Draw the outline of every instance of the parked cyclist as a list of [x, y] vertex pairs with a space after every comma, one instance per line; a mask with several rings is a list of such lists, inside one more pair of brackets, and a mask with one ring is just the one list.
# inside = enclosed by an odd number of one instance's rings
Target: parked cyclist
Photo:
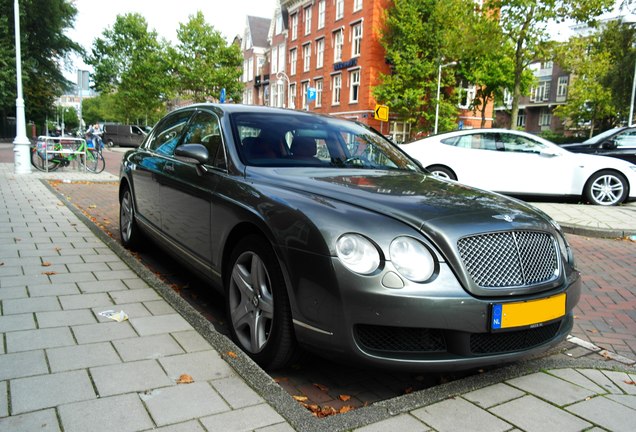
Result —
[[93, 124], [95, 125], [90, 125], [86, 133], [87, 137], [87, 140], [89, 140], [93, 143], [93, 147], [97, 150], [103, 150], [103, 141], [101, 137], [102, 132], [100, 127], [98, 123]]

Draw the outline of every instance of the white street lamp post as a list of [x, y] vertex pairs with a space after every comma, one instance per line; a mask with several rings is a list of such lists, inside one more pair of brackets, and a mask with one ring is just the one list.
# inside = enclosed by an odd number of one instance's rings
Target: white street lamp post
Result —
[[441, 76], [442, 69], [449, 66], [453, 66], [457, 64], [457, 62], [452, 62], [445, 64], [440, 64], [438, 68], [438, 78], [437, 87], [436, 106], [435, 117], [434, 134], [437, 134], [438, 130], [439, 111], [440, 99]]
[[[629, 126], [633, 126], [634, 106], [636, 91], [636, 62], [635, 60], [634, 75], [633, 80], [631, 97], [630, 104], [630, 109], [629, 116], [627, 124]], [[621, 22], [625, 24], [629, 24], [633, 25], [636, 24], [636, 16], [633, 14], [625, 16], [621, 16]]]
[[16, 110], [16, 136], [13, 142], [14, 146], [14, 165], [16, 174], [27, 174], [31, 173], [30, 157], [30, 143], [26, 135], [26, 127], [24, 103], [22, 88], [21, 48], [20, 35], [19, 5], [18, 0], [14, 0], [15, 37], [16, 53], [16, 75], [17, 87]]

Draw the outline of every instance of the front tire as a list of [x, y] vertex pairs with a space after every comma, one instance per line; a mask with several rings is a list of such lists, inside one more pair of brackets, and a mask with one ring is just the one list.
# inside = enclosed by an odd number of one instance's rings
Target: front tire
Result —
[[225, 284], [227, 310], [232, 337], [239, 347], [264, 369], [273, 370], [287, 366], [296, 356], [297, 346], [293, 330], [289, 301], [282, 273], [275, 254], [268, 242], [261, 236], [252, 235], [241, 240], [233, 250], [224, 280]]
[[119, 220], [120, 236], [122, 245], [128, 249], [133, 250], [139, 249], [142, 239], [142, 235], [136, 222], [135, 218], [135, 214], [132, 194], [129, 187], [125, 186], [120, 196], [120, 216]]
[[585, 186], [584, 193], [586, 199], [591, 203], [596, 205], [613, 206], [620, 204], [627, 198], [629, 187], [627, 180], [623, 175], [617, 172], [608, 170], [603, 170], [591, 176]]

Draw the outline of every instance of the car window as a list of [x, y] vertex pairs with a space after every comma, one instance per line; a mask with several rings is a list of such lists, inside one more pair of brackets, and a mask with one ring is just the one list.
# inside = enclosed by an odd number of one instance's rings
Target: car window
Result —
[[618, 148], [636, 148], [636, 129], [632, 129], [619, 134], [614, 138], [614, 142]]
[[506, 134], [502, 133], [498, 136], [503, 146], [504, 151], [508, 152], [531, 153], [539, 153], [547, 149], [547, 145], [523, 136], [511, 134]]
[[225, 155], [222, 142], [221, 130], [218, 118], [215, 114], [205, 111], [201, 111], [196, 113], [190, 122], [184, 134], [183, 144], [202, 144], [207, 148], [209, 155], [211, 165], [222, 169], [226, 168]]
[[478, 133], [474, 134], [469, 134], [456, 137], [448, 138], [440, 140], [442, 143], [468, 149], [487, 150], [496, 150], [495, 139], [494, 135], [489, 133]]
[[377, 132], [357, 123], [325, 116], [311, 117], [301, 114], [280, 114], [236, 113], [232, 117], [235, 133], [238, 137], [237, 141], [240, 157], [247, 165], [262, 166], [310, 166], [330, 168], [354, 167], [365, 168], [419, 170], [417, 164], [407, 156], [397, 147]]
[[174, 149], [178, 143], [182, 132], [188, 120], [192, 114], [193, 110], [186, 110], [177, 112], [165, 118], [154, 130], [154, 134], [150, 141], [148, 148], [157, 152], [168, 156], [174, 154]]

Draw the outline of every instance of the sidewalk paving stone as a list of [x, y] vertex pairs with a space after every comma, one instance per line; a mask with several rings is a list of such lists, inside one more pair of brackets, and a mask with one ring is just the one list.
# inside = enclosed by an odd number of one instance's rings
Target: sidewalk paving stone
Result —
[[141, 289], [130, 289], [122, 291], [114, 291], [111, 296], [116, 304], [125, 303], [138, 302], [158, 300], [162, 298], [156, 293], [156, 291], [150, 288], [145, 288]]
[[151, 316], [131, 319], [130, 321], [132, 325], [139, 334], [143, 336], [183, 331], [192, 329], [192, 327], [180, 314], [171, 314], [167, 315]]
[[578, 371], [603, 388], [605, 392], [616, 394], [623, 394], [620, 388], [601, 371], [596, 369], [578, 369]]
[[[123, 281], [119, 280], [110, 280], [106, 281], [98, 280], [99, 281], [87, 282], [81, 282], [77, 284], [81, 293], [92, 293], [109, 292], [113, 292], [121, 290], [129, 290], [128, 286], [125, 285]], [[94, 264], [90, 263], [89, 266]]]
[[613, 382], [626, 394], [632, 395], [636, 395], [636, 387], [635, 383], [636, 379], [636, 373], [630, 374], [623, 372], [608, 371], [604, 371], [604, 375], [608, 377]]
[[24, 352], [3, 354], [0, 358], [0, 381], [5, 380], [43, 374], [49, 373], [45, 354], [43, 350], [25, 351]]
[[53, 328], [19, 331], [11, 332], [6, 334], [6, 347], [8, 353], [34, 350], [38, 349], [49, 348], [73, 345], [76, 344], [68, 327], [57, 327]]
[[0, 280], [0, 300], [16, 299], [23, 298], [27, 298], [28, 296], [27, 288], [24, 286], [10, 288], [6, 288], [2, 287], [2, 280]]
[[109, 307], [113, 304], [111, 297], [106, 293], [85, 293], [83, 294], [60, 296], [59, 300], [64, 310], [81, 309], [100, 307], [104, 306]]
[[59, 284], [55, 284], [47, 283], [39, 285], [29, 284], [28, 287], [28, 292], [31, 298], [32, 297], [61, 296], [68, 295], [80, 294], [77, 284], [73, 283]]
[[60, 372], [121, 363], [121, 360], [114, 348], [110, 343], [103, 342], [103, 343], [90, 344], [67, 347], [47, 349], [46, 352], [50, 367], [52, 372]]
[[229, 407], [217, 392], [213, 390], [207, 382], [193, 382], [195, 383], [177, 385], [170, 387], [157, 389], [141, 395], [141, 398], [144, 402], [156, 424], [160, 426], [185, 421], [194, 418], [230, 411]]
[[39, 409], [55, 407], [62, 404], [79, 401], [93, 399], [95, 395], [91, 381], [86, 371], [82, 370], [30, 377], [11, 380], [10, 384], [11, 404], [11, 414], [18, 414]]
[[607, 391], [593, 381], [585, 376], [579, 371], [569, 368], [564, 369], [560, 369], [550, 370], [549, 373], [562, 379], [570, 382], [598, 394], [606, 393]]
[[521, 398], [493, 407], [490, 411], [505, 420], [527, 432], [545, 432], [547, 429], [562, 432], [577, 432], [587, 429], [593, 425], [548, 403], [543, 401], [532, 395], [528, 395]]
[[224, 378], [234, 375], [234, 371], [219, 355], [215, 350], [208, 349], [207, 351], [170, 356], [159, 359], [160, 363], [170, 378], [174, 380], [178, 379], [181, 374], [186, 374], [191, 375], [195, 382]]
[[204, 351], [209, 349], [209, 345], [207, 341], [197, 332], [193, 330], [176, 332], [172, 333], [172, 335], [183, 348], [187, 352], [195, 352]]
[[367, 426], [356, 428], [354, 432], [385, 432], [389, 431], [410, 432], [427, 432], [432, 430], [430, 428], [419, 421], [409, 414], [402, 414], [397, 416], [371, 424]]
[[97, 322], [94, 315], [90, 310], [82, 309], [77, 309], [75, 310], [69, 310], [46, 312], [38, 312], [35, 314], [39, 328], [45, 328], [67, 326], [72, 326], [86, 324], [92, 324]]
[[146, 429], [153, 428], [154, 424], [139, 398], [136, 394], [127, 394], [123, 395], [108, 397], [63, 405], [59, 407], [60, 418], [66, 432], [108, 431], [119, 432], [134, 432]]
[[462, 396], [466, 399], [482, 408], [488, 408], [523, 396], [525, 393], [504, 383], [499, 383], [494, 385], [467, 393]]
[[200, 421], [207, 429], [212, 431], [223, 430], [237, 432], [245, 432], [284, 422], [285, 420], [275, 411], [268, 405], [263, 404], [254, 406], [202, 418]]
[[8, 401], [7, 382], [5, 381], [0, 381], [0, 418], [5, 417], [9, 415], [8, 406]]
[[27, 313], [25, 314], [0, 316], [0, 333], [21, 330], [28, 330], [36, 328], [36, 324], [32, 313]]
[[535, 373], [506, 381], [507, 383], [518, 388], [557, 405], [562, 406], [583, 400], [596, 394], [595, 392], [589, 390], [545, 373]]
[[609, 394], [611, 395], [606, 395], [607, 398], [611, 400], [619, 403], [625, 406], [634, 410], [636, 410], [636, 397], [629, 395], [613, 395]]
[[56, 413], [54, 408], [30, 413], [8, 417], [0, 418], [0, 430], [14, 432], [31, 432], [35, 431], [42, 432], [60, 432], [60, 429]]
[[240, 378], [236, 376], [229, 376], [229, 377], [211, 381], [210, 383], [229, 405], [234, 409], [243, 408], [248, 406], [255, 405], [262, 403], [262, 398]]
[[112, 322], [85, 325], [71, 326], [72, 330], [79, 344], [83, 344], [107, 341], [111, 341], [119, 339], [123, 339], [138, 336], [128, 322], [122, 322], [120, 323], [112, 321]]
[[142, 336], [134, 338], [118, 340], [112, 342], [119, 356], [126, 362], [149, 359], [154, 359], [177, 354], [183, 354], [184, 351], [175, 340], [175, 339], [168, 334], [161, 334], [150, 336]]
[[568, 411], [587, 419], [602, 427], [614, 432], [633, 432], [636, 419], [636, 410], [627, 407], [619, 403], [602, 396], [597, 397], [572, 405], [566, 408]]
[[173, 425], [156, 428], [152, 428], [152, 432], [207, 432], [199, 422], [194, 420], [188, 422], [180, 423]]
[[56, 296], [47, 296], [45, 297], [30, 297], [4, 300], [2, 310], [4, 315], [20, 314], [36, 312], [51, 311], [61, 310], [60, 302]]
[[143, 361], [131, 362], [114, 365], [96, 367], [90, 368], [90, 372], [100, 397], [109, 396], [131, 392], [141, 392], [172, 385], [174, 381], [170, 379], [155, 360], [145, 360]]
[[465, 431], [480, 431], [501, 432], [509, 430], [512, 426], [488, 412], [461, 398], [449, 399], [412, 411], [412, 415], [416, 417], [439, 432], [452, 432], [460, 430]]

